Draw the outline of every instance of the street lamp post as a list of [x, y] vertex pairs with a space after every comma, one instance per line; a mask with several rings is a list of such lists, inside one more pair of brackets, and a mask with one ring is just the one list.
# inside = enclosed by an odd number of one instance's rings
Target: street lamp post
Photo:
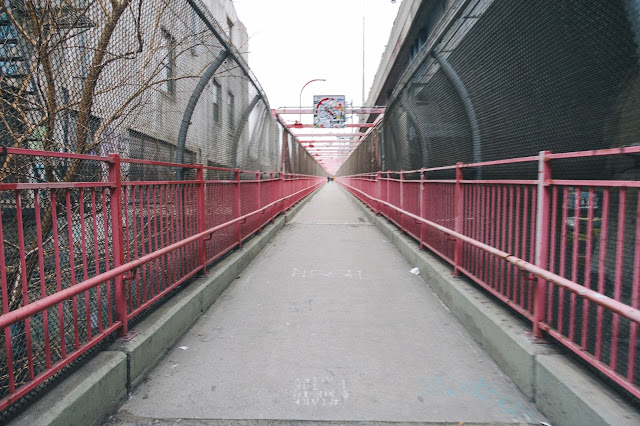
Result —
[[[303, 85], [302, 89], [300, 90], [299, 101], [299, 107], [301, 110], [301, 101], [302, 93], [305, 87], [309, 84], [313, 82], [320, 81], [326, 81], [326, 79], [312, 79]], [[301, 123], [301, 114], [300, 112], [298, 123], [302, 124]]]

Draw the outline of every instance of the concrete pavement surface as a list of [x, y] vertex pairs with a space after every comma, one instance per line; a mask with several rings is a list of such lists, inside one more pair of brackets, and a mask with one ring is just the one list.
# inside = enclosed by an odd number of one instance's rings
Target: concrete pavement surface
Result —
[[423, 422], [438, 424], [537, 424], [545, 419], [475, 342], [420, 277], [409, 272], [412, 268], [378, 230], [365, 220], [351, 198], [335, 183], [329, 183], [313, 197], [198, 321], [107, 423], [112, 424], [245, 424], [284, 424], [288, 421], [378, 422]]

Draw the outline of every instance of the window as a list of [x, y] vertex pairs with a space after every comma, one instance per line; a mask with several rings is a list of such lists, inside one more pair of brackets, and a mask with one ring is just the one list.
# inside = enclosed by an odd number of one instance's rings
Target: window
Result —
[[213, 80], [211, 85], [212, 95], [213, 119], [214, 123], [220, 123], [220, 102], [221, 86], [217, 81]]
[[229, 116], [228, 114], [229, 120], [229, 126], [230, 130], [233, 130], [235, 126], [235, 119], [234, 115], [235, 105], [235, 99], [234, 95], [230, 92], [228, 94], [228, 104]]
[[[141, 132], [129, 128], [129, 158], [159, 161], [167, 161], [172, 162], [176, 160], [177, 152], [177, 146], [162, 140], [154, 138]], [[171, 180], [175, 178], [174, 171], [169, 168], [163, 168], [136, 163], [130, 165], [128, 180]], [[194, 163], [196, 158], [195, 152], [185, 148], [184, 153], [184, 163]], [[187, 172], [185, 177], [189, 174]]]
[[[206, 169], [206, 180], [235, 180], [235, 172], [231, 171], [216, 170]], [[206, 165], [209, 167], [226, 168], [232, 168], [228, 165], [216, 161], [208, 160]]]
[[22, 70], [20, 66], [22, 59], [20, 49], [18, 43], [18, 34], [16, 29], [11, 24], [8, 15], [3, 12], [0, 16], [0, 74], [12, 76], [18, 75]]
[[230, 18], [227, 18], [227, 36], [229, 43], [233, 43], [232, 32], [233, 34], [233, 27], [234, 25]]
[[192, 43], [191, 52], [193, 56], [197, 56], [198, 54], [198, 46], [200, 42], [199, 38], [198, 27], [198, 22], [199, 18], [195, 10], [193, 10], [192, 13], [192, 20], [191, 24], [192, 28], [192, 33], [193, 39]]
[[85, 80], [88, 76], [91, 65], [91, 59], [90, 51], [87, 46], [88, 44], [88, 35], [86, 31], [82, 31], [78, 36], [78, 41], [81, 58], [80, 59], [80, 73], [79, 77]]
[[167, 93], [171, 94], [175, 94], [176, 90], [176, 83], [175, 79], [176, 75], [176, 46], [175, 39], [167, 30], [163, 31], [164, 39], [164, 44], [161, 52], [162, 56], [163, 67], [165, 68], [165, 73], [164, 77], [165, 79], [164, 88]]

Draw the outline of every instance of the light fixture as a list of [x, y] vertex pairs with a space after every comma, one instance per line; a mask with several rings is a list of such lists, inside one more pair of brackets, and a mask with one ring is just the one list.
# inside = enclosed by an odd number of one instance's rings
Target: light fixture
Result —
[[[326, 79], [322, 79], [318, 78], [319, 79], [313, 79], [309, 81], [303, 85], [300, 91], [299, 98], [299, 108], [301, 111], [301, 103], [302, 93], [305, 87], [309, 84], [313, 82], [320, 81], [326, 81]], [[299, 118], [298, 122], [299, 122], [301, 127], [302, 127], [301, 120], [301, 114], [302, 116], [301, 112]]]

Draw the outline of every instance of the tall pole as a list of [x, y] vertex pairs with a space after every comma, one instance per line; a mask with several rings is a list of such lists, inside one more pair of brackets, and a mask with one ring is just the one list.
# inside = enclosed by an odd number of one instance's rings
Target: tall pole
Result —
[[[305, 87], [309, 84], [316, 81], [327, 81], [324, 79], [312, 79], [303, 85], [302, 89], [300, 90], [299, 101], [299, 107], [301, 110], [301, 101], [302, 93]], [[300, 113], [298, 122], [301, 123], [301, 113]]]
[[364, 11], [363, 9], [362, 26], [362, 101], [361, 106], [365, 106], [365, 18]]

